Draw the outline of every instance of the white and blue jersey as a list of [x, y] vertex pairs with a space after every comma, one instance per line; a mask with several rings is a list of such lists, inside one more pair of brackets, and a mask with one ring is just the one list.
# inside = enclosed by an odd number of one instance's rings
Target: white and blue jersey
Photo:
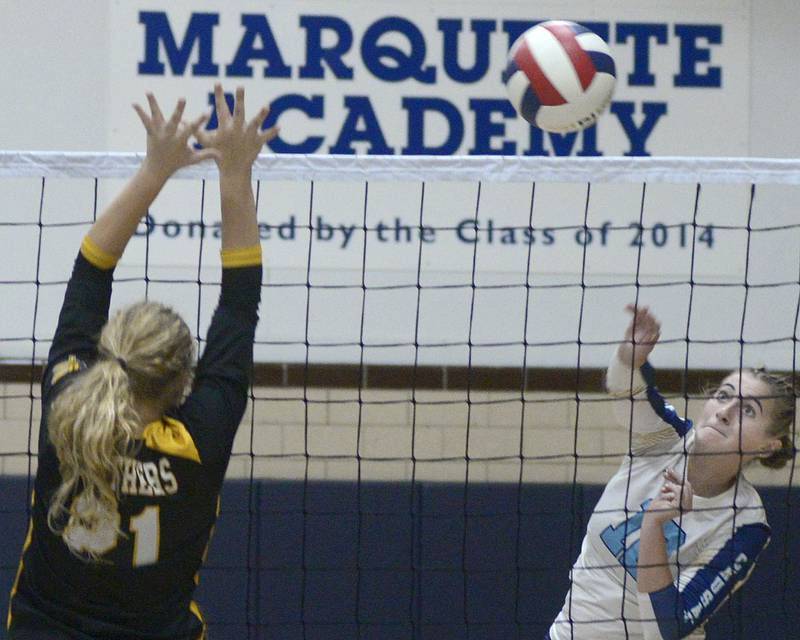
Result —
[[663, 470], [672, 467], [681, 475], [695, 440], [691, 422], [681, 419], [655, 388], [652, 369], [648, 363], [639, 371], [632, 371], [615, 357], [607, 373], [608, 392], [621, 399], [614, 406], [622, 424], [631, 426], [631, 452], [608, 483], [590, 519], [579, 557], [571, 570], [571, 586], [561, 611], [549, 630], [550, 640], [619, 639], [667, 640], [705, 637], [703, 626], [718, 607], [749, 577], [759, 554], [769, 542], [770, 533], [761, 499], [752, 485], [741, 474], [732, 488], [714, 497], [693, 496], [693, 510], [664, 524], [669, 568], [675, 580], [661, 591], [645, 594], [637, 591], [637, 572], [640, 530], [646, 507], [657, 496], [663, 483]]

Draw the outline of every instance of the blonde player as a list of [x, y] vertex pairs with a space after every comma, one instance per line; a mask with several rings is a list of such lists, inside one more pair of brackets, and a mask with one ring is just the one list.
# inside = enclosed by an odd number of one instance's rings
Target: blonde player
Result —
[[782, 467], [794, 454], [791, 432], [795, 409], [796, 392], [788, 380], [754, 368], [734, 371], [721, 382], [705, 405], [697, 425], [681, 418], [656, 390], [654, 371], [646, 360], [660, 336], [660, 324], [648, 309], [628, 306], [633, 318], [607, 372], [607, 391], [621, 399], [615, 408], [623, 425], [631, 425], [631, 452], [608, 483], [590, 519], [581, 552], [571, 571], [571, 586], [561, 611], [549, 630], [549, 640], [608, 640], [621, 638], [655, 640], [705, 637], [703, 626], [727, 597], [747, 580], [763, 548], [769, 543], [770, 531], [759, 495], [741, 472], [752, 463], [759, 462], [773, 468]]
[[[249, 123], [244, 119], [243, 90], [237, 90], [234, 114], [230, 114], [219, 85], [215, 88], [219, 128], [212, 133], [201, 132], [203, 117], [190, 124], [181, 123], [184, 101], [165, 119], [153, 95], [148, 95], [150, 113], [135, 107], [147, 132], [147, 154], [140, 169], [94, 224], [82, 244], [67, 290], [43, 379], [39, 457], [31, 522], [9, 608], [8, 629], [10, 640], [135, 640], [195, 640], [205, 637], [205, 623], [192, 596], [218, 510], [218, 498], [236, 430], [246, 407], [262, 277], [261, 254], [251, 182], [252, 163], [276, 130], [260, 131], [268, 110], [264, 108]], [[206, 348], [194, 372], [194, 339], [184, 321], [164, 305], [143, 301], [108, 317], [114, 269], [136, 227], [169, 177], [180, 168], [213, 157], [219, 167], [222, 211], [222, 284], [218, 305], [208, 331]], [[206, 148], [197, 152], [188, 144], [194, 135]]]

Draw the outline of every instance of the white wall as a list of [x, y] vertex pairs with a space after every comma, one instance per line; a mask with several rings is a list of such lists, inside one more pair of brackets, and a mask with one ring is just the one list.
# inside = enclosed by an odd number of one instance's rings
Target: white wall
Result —
[[[2, 45], [0, 76], [4, 81], [3, 98], [0, 102], [0, 149], [109, 150], [108, 113], [111, 68], [108, 54], [114, 39], [123, 35], [108, 32], [112, 7], [126, 4], [125, 0], [110, 3], [99, 0], [83, 0], [79, 3], [55, 2], [51, 0], [3, 0], [0, 4], [0, 41]], [[750, 0], [750, 68], [739, 70], [751, 77], [750, 97], [751, 103], [749, 156], [797, 157], [800, 147], [800, 129], [797, 125], [795, 104], [800, 101], [800, 89], [796, 80], [797, 25], [800, 21], [800, 4], [791, 0]], [[608, 4], [619, 12], [629, 5], [641, 8], [642, 3], [635, 0]], [[593, 19], [604, 19], [604, 8], [598, 6]], [[224, 3], [204, 2], [203, 8], [222, 7]], [[687, 22], [692, 20], [690, 8], [685, 14]], [[676, 6], [686, 6], [681, 0], [672, 0]], [[727, 68], [725, 74], [735, 74], [738, 70]], [[719, 104], [720, 113], [724, 113], [726, 104]], [[252, 11], [256, 7], [242, 2]], [[153, 9], [152, 3], [141, 8]]]
[[754, 0], [751, 4], [751, 50], [752, 68], [751, 83], [750, 156], [800, 158], [800, 130], [798, 126], [796, 105], [800, 102], [800, 86], [796, 81], [796, 64], [798, 51], [797, 26], [800, 22], [800, 4], [794, 0]]
[[[107, 134], [105, 128], [107, 105], [107, 64], [104, 53], [112, 36], [107, 30], [109, 3], [102, 0], [83, 0], [79, 3], [57, 2], [50, 0], [3, 0], [0, 4], [0, 41], [2, 48], [0, 59], [0, 78], [4, 79], [0, 107], [0, 149], [23, 149], [106, 150]], [[78, 127], [73, 123], [91, 123]]]

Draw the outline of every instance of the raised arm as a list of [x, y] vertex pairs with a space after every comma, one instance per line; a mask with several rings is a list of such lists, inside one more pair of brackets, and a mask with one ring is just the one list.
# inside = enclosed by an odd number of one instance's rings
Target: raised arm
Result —
[[[147, 154], [139, 170], [105, 209], [90, 229], [82, 244], [66, 293], [49, 357], [49, 367], [63, 360], [70, 359], [55, 372], [60, 376], [79, 369], [80, 361], [93, 356], [96, 337], [108, 316], [114, 268], [139, 223], [169, 177], [179, 168], [217, 156], [215, 149], [197, 151], [188, 146], [188, 140], [204, 122], [205, 115], [190, 124], [181, 122], [185, 104], [183, 100], [179, 101], [169, 120], [164, 119], [154, 95], [148, 94], [150, 116], [138, 105], [133, 105], [147, 132]], [[47, 372], [43, 380], [53, 382], [57, 376]]]
[[244, 111], [244, 89], [237, 89], [234, 113], [230, 114], [221, 87], [218, 83], [215, 87], [216, 105], [219, 127], [213, 132], [198, 132], [197, 137], [202, 146], [216, 151], [220, 177], [222, 225], [222, 283], [219, 303], [208, 331], [206, 347], [198, 366], [194, 390], [183, 407], [189, 422], [196, 431], [193, 435], [201, 448], [201, 456], [210, 457], [224, 467], [227, 463], [235, 433], [245, 410], [253, 359], [253, 346], [261, 291], [262, 259], [252, 184], [252, 165], [265, 144], [277, 135], [276, 127], [262, 132], [260, 127], [269, 112], [266, 106], [251, 120], [246, 122]]
[[170, 176], [180, 168], [218, 156], [214, 149], [194, 150], [188, 143], [208, 117], [203, 115], [190, 124], [182, 121], [185, 105], [185, 99], [179, 100], [175, 109], [169, 119], [165, 119], [153, 94], [147, 93], [150, 110], [149, 116], [139, 104], [133, 105], [147, 132], [147, 154], [140, 168], [123, 189], [108, 206], [92, 227], [88, 234], [96, 248], [112, 259], [119, 259], [138, 224]]
[[630, 303], [625, 308], [631, 315], [631, 319], [627, 327], [622, 341], [617, 348], [608, 371], [606, 382], [609, 393], [623, 397], [635, 395], [645, 390], [646, 383], [640, 370], [645, 363], [660, 338], [660, 323], [647, 307], [638, 308]]
[[[613, 408], [620, 423], [630, 428], [638, 437], [637, 447], [645, 447], [676, 434], [682, 437], [691, 427], [691, 422], [681, 418], [672, 406], [667, 403], [656, 387], [655, 372], [647, 360], [660, 338], [661, 324], [646, 306], [638, 308], [627, 304], [626, 309], [632, 316], [630, 322], [609, 366], [606, 377], [606, 384], [609, 394], [618, 399]], [[664, 431], [664, 439], [654, 435]]]
[[250, 122], [245, 121], [244, 90], [241, 86], [236, 91], [233, 115], [229, 110], [220, 84], [215, 87], [215, 97], [219, 126], [213, 133], [201, 132], [198, 138], [203, 145], [214, 148], [218, 153], [217, 163], [219, 168], [222, 214], [222, 251], [227, 253], [256, 246], [260, 243], [256, 214], [255, 201], [252, 188], [252, 166], [265, 144], [277, 135], [277, 128], [261, 131], [261, 126], [270, 110], [264, 105]]

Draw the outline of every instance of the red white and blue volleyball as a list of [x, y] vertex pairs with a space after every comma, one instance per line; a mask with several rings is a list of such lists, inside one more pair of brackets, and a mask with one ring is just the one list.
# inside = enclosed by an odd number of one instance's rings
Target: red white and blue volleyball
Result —
[[608, 46], [602, 38], [587, 28], [569, 21], [554, 20], [540, 23], [525, 31], [514, 43], [509, 52], [507, 65], [503, 75], [510, 100], [520, 115], [532, 125], [550, 132], [561, 133], [580, 130], [593, 124], [610, 103], [616, 82], [615, 64]]

